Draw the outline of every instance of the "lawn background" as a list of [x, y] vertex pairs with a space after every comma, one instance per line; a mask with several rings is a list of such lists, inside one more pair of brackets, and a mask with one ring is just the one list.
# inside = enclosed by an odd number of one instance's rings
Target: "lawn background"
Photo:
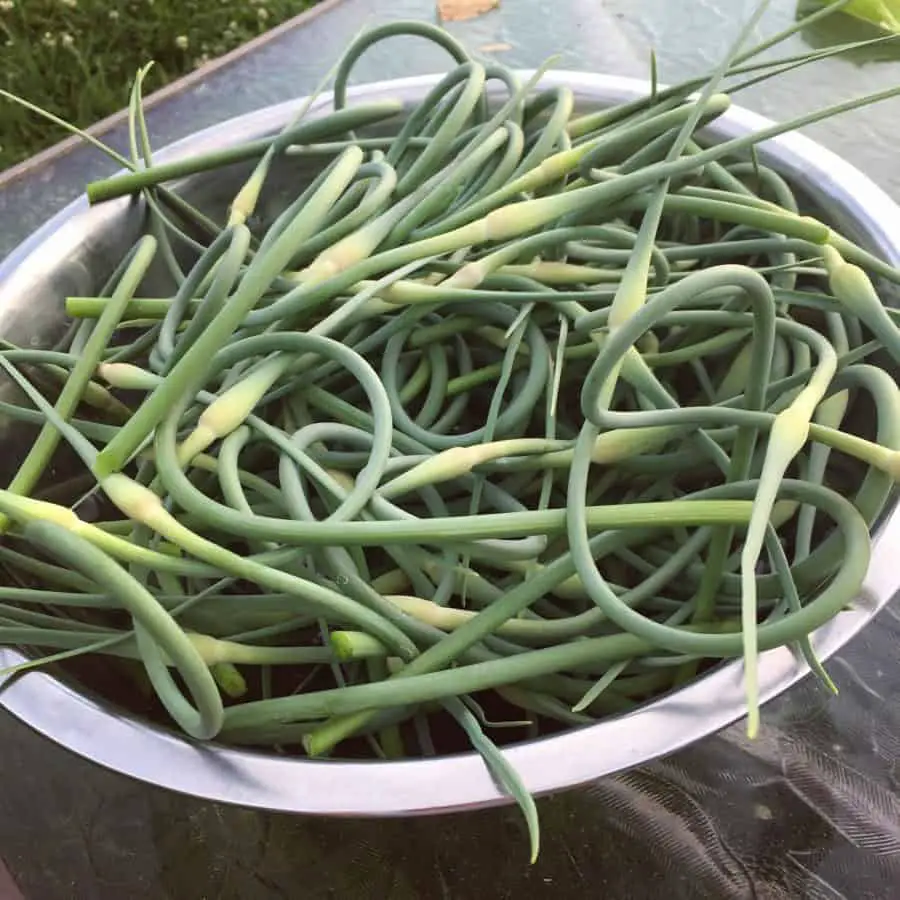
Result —
[[[0, 86], [84, 128], [127, 106], [131, 82], [138, 67], [152, 60], [155, 64], [144, 84], [146, 94], [226, 53], [310, 7], [316, 0], [0, 0]], [[0, 98], [0, 171], [63, 139], [67, 133], [7, 100]]]

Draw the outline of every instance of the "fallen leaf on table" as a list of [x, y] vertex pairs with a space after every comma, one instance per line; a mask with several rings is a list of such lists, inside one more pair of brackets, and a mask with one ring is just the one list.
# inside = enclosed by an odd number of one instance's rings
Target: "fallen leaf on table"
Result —
[[[888, 31], [900, 33], [900, 0], [853, 0], [840, 11], [845, 14], [868, 22]], [[821, 5], [829, 5], [837, 0], [816, 0]]]
[[500, 0], [438, 0], [438, 10], [441, 21], [460, 21], [476, 17], [484, 14], [499, 6]]

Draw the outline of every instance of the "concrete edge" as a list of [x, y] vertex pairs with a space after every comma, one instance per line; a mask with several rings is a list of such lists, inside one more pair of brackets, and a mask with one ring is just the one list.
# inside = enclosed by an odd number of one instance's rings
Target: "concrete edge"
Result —
[[[316, 4], [281, 24], [166, 85], [144, 98], [144, 110], [149, 110], [166, 100], [199, 83], [205, 78], [239, 60], [292, 29], [306, 24], [313, 19], [339, 5], [344, 0], [319, 0]], [[21, 178], [31, 175], [44, 166], [56, 161], [83, 143], [83, 139], [75, 134], [7, 169], [0, 172], [0, 190]], [[83, 130], [94, 137], [100, 137], [127, 120], [127, 109], [122, 109]]]

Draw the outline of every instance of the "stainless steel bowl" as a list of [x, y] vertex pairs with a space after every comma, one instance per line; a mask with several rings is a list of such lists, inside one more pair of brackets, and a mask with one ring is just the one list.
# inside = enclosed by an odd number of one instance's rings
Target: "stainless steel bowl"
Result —
[[[317, 762], [194, 743], [170, 731], [140, 721], [43, 673], [32, 673], [0, 691], [0, 703], [21, 720], [64, 747], [106, 767], [150, 783], [212, 800], [282, 811], [336, 815], [400, 815], [445, 812], [507, 802], [476, 754], [397, 762]], [[741, 664], [733, 661], [695, 683], [627, 715], [589, 727], [507, 748], [507, 755], [531, 792], [542, 793], [574, 786], [672, 752], [738, 720], [745, 713]], [[21, 343], [42, 344], [62, 327], [64, 297], [93, 293], [141, 227], [141, 204], [122, 200], [91, 209], [80, 199], [52, 219], [0, 264], [0, 334]], [[832, 223], [891, 262], [900, 262], [900, 210], [887, 195], [849, 164], [801, 135], [790, 135], [765, 143], [760, 154], [812, 198]], [[900, 536], [900, 514], [895, 507], [878, 529], [871, 565], [859, 603], [814, 634], [814, 644], [820, 657], [827, 658], [863, 628], [900, 587], [900, 570], [891, 551]], [[270, 134], [287, 120], [296, 103], [273, 106], [195, 134], [157, 154], [160, 161]], [[633, 80], [574, 72], [557, 72], [543, 80], [545, 85], [569, 85], [583, 108], [600, 107], [646, 94], [646, 86]], [[761, 697], [769, 701], [807, 674], [807, 667], [785, 648], [763, 654], [760, 666]], [[372, 84], [353, 90], [355, 100], [398, 97], [408, 103], [419, 101], [438, 79], [430, 76]], [[239, 170], [233, 176], [193, 177], [181, 186], [194, 202], [223, 205], [238, 182]], [[737, 107], [715, 123], [709, 134], [723, 139], [766, 126], [769, 120]], [[23, 661], [21, 653], [0, 649], [0, 668]], [[329, 110], [329, 97], [315, 103], [312, 115]]]

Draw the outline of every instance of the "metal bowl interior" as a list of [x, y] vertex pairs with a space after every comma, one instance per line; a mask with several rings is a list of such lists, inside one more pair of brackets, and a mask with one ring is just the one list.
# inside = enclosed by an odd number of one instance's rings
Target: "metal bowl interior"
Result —
[[[138, 720], [67, 681], [36, 671], [5, 686], [0, 701], [15, 716], [60, 745], [103, 766], [156, 785], [216, 801], [289, 812], [340, 815], [396, 815], [444, 812], [508, 802], [476, 754], [393, 762], [311, 761], [192, 742], [169, 730]], [[741, 664], [724, 664], [687, 687], [648, 704], [630, 714], [584, 728], [505, 748], [529, 791], [538, 794], [571, 787], [675, 751], [738, 720], [745, 714]], [[64, 328], [63, 304], [66, 296], [96, 293], [114, 263], [142, 230], [142, 204], [124, 199], [90, 209], [83, 198], [64, 209], [0, 264], [0, 335], [24, 345], [48, 345]], [[894, 264], [900, 261], [900, 208], [863, 174], [833, 154], [800, 135], [789, 135], [761, 145], [761, 157], [785, 174], [833, 225]], [[869, 573], [859, 602], [814, 634], [814, 646], [822, 659], [836, 652], [894, 596], [900, 584], [900, 572], [889, 550], [900, 532], [900, 515], [895, 508], [879, 524]], [[271, 134], [290, 117], [297, 104], [268, 107], [194, 135], [156, 154], [160, 161]], [[544, 78], [544, 86], [569, 85], [583, 109], [597, 108], [645, 94], [647, 86], [634, 80], [573, 72], [557, 72]], [[236, 165], [226, 172], [186, 179], [178, 188], [202, 209], [222, 210], [249, 167]], [[807, 667], [786, 648], [764, 654], [760, 664], [761, 698], [769, 701], [807, 674]], [[409, 104], [420, 100], [437, 81], [437, 75], [366, 85], [352, 91], [356, 101], [395, 97]], [[719, 140], [766, 126], [768, 120], [736, 107], [707, 131]], [[279, 167], [275, 178], [286, 186], [303, 175], [301, 162]], [[4, 471], [15, 462], [17, 434], [4, 428]], [[0, 650], [0, 668], [25, 659], [17, 650]], [[325, 96], [313, 105], [311, 116], [329, 111], [331, 97]]]

